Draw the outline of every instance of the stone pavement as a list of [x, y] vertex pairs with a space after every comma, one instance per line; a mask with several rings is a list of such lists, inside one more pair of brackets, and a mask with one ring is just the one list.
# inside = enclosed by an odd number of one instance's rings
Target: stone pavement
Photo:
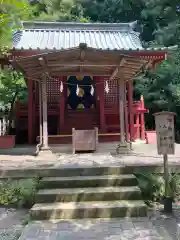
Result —
[[21, 232], [23, 228], [22, 221], [26, 215], [26, 211], [11, 209], [0, 208], [0, 240], [18, 240], [19, 236], [21, 235], [20, 240], [76, 240], [80, 240], [84, 239], [89, 240], [148, 240], [176, 240], [180, 239], [177, 234], [177, 223], [180, 223], [180, 211], [177, 207], [174, 212], [174, 215], [169, 217], [164, 215], [159, 211], [151, 211], [148, 218], [115, 219], [107, 220], [82, 220], [45, 222], [33, 222], [26, 226], [23, 231], [22, 236]]
[[178, 240], [176, 232], [170, 233], [172, 232], [168, 230], [173, 226], [175, 226], [175, 221], [167, 220], [163, 226], [162, 222], [149, 221], [149, 218], [141, 218], [137, 219], [125, 219], [103, 220], [78, 220], [74, 221], [48, 222], [35, 222], [28, 225], [25, 229], [22, 235], [19, 240], [68, 240], [117, 240]]
[[180, 209], [178, 205], [174, 205], [174, 212], [172, 216], [167, 216], [162, 213], [162, 206], [155, 210], [150, 210], [148, 218], [112, 219], [104, 219], [98, 220], [94, 219], [80, 220], [51, 221], [37, 222], [33, 222], [26, 226], [19, 240], [179, 240], [180, 236], [178, 236], [177, 223], [180, 223]]
[[[85, 166], [120, 165], [140, 165], [144, 166], [155, 165], [163, 166], [163, 160], [162, 156], [157, 155], [156, 145], [150, 144], [149, 145], [141, 143], [142, 144], [133, 144], [133, 150], [130, 154], [124, 155], [116, 155], [115, 150], [118, 143], [109, 143], [105, 144], [100, 144], [97, 153], [77, 154], [73, 155], [72, 152], [71, 145], [65, 145], [53, 146], [52, 150], [55, 156], [50, 158], [49, 156], [43, 158], [32, 156], [35, 151], [35, 147], [15, 148], [11, 150], [0, 150], [0, 169], [15, 168], [23, 168], [54, 167], [72, 167]], [[172, 165], [180, 165], [180, 145], [176, 143], [176, 154], [173, 156], [169, 156], [169, 163]]]
[[1, 208], [0, 209], [0, 240], [18, 240], [24, 227], [22, 224], [23, 221], [27, 213], [28, 212], [23, 210], [9, 209], [3, 207]]

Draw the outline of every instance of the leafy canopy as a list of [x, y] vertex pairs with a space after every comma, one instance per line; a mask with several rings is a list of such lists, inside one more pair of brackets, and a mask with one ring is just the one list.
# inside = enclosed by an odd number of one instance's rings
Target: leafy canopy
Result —
[[31, 9], [27, 1], [23, 0], [1, 0], [0, 3], [0, 53], [5, 52], [3, 51], [11, 47], [12, 43], [12, 36], [13, 30], [17, 30], [16, 29], [21, 27], [21, 22], [22, 18], [24, 20], [28, 19], [31, 14]]
[[17, 98], [20, 99], [22, 100], [20, 101], [26, 101], [27, 99], [27, 93], [26, 86], [23, 75], [15, 71], [9, 70], [5, 70], [0, 72], [0, 108], [3, 110], [7, 109], [11, 110], [12, 107]]

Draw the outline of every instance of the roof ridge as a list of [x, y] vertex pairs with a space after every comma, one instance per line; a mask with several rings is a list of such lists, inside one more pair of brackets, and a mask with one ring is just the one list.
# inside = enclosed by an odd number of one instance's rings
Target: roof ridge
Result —
[[123, 32], [127, 32], [132, 33], [139, 34], [139, 33], [132, 30], [131, 31], [127, 29], [106, 29], [108, 28], [104, 29], [90, 29], [86, 28], [82, 29], [78, 28], [80, 29], [75, 28], [77, 29], [71, 28], [73, 29], [65, 28], [48, 28], [50, 29], [39, 28], [33, 29], [35, 28], [25, 28], [27, 29], [22, 29], [14, 32], [23, 31], [31, 31], [33, 32], [38, 31], [36, 32], [41, 31], [53, 32], [58, 31], [65, 31], [78, 32], [82, 31], [83, 32], [90, 32], [88, 31], [93, 32], [119, 32], [119, 31]]
[[125, 29], [130, 31], [134, 30], [135, 26], [137, 25], [137, 21], [128, 23], [89, 23], [71, 22], [52, 22], [34, 21], [23, 21], [22, 24], [25, 29], [64, 29], [62, 28], [69, 29], [86, 29], [84, 30], [90, 29], [97, 30], [106, 29], [104, 30], [110, 29], [114, 30], [115, 29], [120, 30]]

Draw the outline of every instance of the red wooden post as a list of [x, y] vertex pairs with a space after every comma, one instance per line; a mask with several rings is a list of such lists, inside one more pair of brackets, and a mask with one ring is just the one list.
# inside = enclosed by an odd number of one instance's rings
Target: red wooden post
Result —
[[[59, 122], [59, 133], [63, 130], [64, 126], [65, 114], [65, 90], [66, 90], [64, 86], [64, 82], [66, 82], [67, 77], [65, 76], [58, 79], [61, 81], [62, 81], [63, 87], [63, 92], [60, 92], [60, 97], [59, 106], [60, 113]], [[60, 91], [60, 89], [58, 90]]]
[[28, 144], [33, 144], [33, 81], [30, 79], [28, 79]]
[[136, 115], [136, 139], [140, 139], [140, 116], [138, 112]]
[[97, 98], [99, 98], [99, 106], [100, 122], [100, 128], [101, 132], [106, 132], [106, 123], [105, 119], [104, 102], [104, 77], [102, 76], [103, 77], [97, 76], [99, 77], [94, 77], [95, 82], [96, 84]]
[[[142, 111], [141, 116], [141, 139], [144, 140], [145, 140], [145, 125], [144, 114]], [[144, 98], [142, 94], [141, 96], [141, 100], [140, 98], [141, 105], [141, 109], [144, 109], [145, 105], [144, 107]]]
[[130, 141], [134, 141], [135, 140], [134, 137], [134, 119], [133, 104], [133, 84], [132, 80], [131, 80], [127, 82], [128, 90], [128, 100], [129, 116], [129, 127], [130, 137]]

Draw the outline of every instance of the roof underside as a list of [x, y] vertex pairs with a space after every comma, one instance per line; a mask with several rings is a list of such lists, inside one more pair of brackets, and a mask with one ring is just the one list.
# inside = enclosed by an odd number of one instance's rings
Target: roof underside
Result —
[[30, 49], [34, 50], [38, 49], [43, 50], [47, 49], [51, 50], [55, 49], [57, 50], [74, 48], [78, 47], [80, 43], [85, 43], [88, 47], [93, 48], [107, 50], [105, 49], [115, 50], [113, 49], [122, 50], [132, 50], [143, 49], [138, 33], [134, 31], [135, 23], [116, 23], [112, 24], [106, 23], [67, 23], [49, 22], [51, 23], [35, 22], [32, 23], [28, 22], [24, 22], [24, 30], [15, 32], [13, 36], [13, 48], [26, 50]]
[[114, 78], [120, 78], [125, 80], [129, 80], [131, 79], [144, 68], [146, 68], [150, 63], [146, 60], [141, 58], [130, 56], [122, 55], [121, 51], [113, 50], [99, 50], [91, 48], [87, 48], [84, 44], [84, 47], [81, 46], [77, 48], [68, 50], [54, 51], [50, 53], [45, 53], [27, 57], [22, 58], [18, 58], [12, 62], [13, 66], [18, 69], [24, 72], [26, 76], [33, 80], [38, 80], [45, 74], [55, 77], [55, 76], [80, 75], [108, 76], [113, 79]]

